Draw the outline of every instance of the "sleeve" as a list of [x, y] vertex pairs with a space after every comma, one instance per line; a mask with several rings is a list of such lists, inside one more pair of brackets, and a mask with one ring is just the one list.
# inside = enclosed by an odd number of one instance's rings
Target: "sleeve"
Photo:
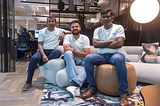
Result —
[[40, 31], [38, 37], [38, 42], [40, 42], [44, 40], [43, 38], [43, 34], [42, 31]]
[[60, 34], [63, 32], [70, 32], [70, 31], [63, 29], [60, 28]]
[[69, 37], [70, 39], [70, 35], [65, 35], [64, 39], [63, 40], [63, 46], [65, 44], [69, 44], [70, 46]]
[[93, 40], [95, 38], [99, 40], [98, 31], [99, 33], [99, 28], [96, 28], [93, 34]]
[[84, 46], [84, 48], [90, 48], [90, 41], [88, 37], [86, 35]]
[[118, 37], [124, 37], [125, 40], [125, 35], [123, 26], [120, 25], [117, 31], [116, 39]]

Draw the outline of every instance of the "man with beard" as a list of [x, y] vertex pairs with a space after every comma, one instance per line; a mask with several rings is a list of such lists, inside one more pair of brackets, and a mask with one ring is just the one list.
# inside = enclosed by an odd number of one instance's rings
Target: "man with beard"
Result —
[[59, 58], [61, 55], [61, 51], [59, 50], [57, 50], [57, 48], [59, 44], [60, 40], [63, 40], [64, 34], [70, 34], [71, 32], [66, 31], [66, 30], [55, 27], [57, 23], [56, 24], [56, 20], [55, 17], [51, 16], [50, 16], [48, 17], [47, 18], [47, 23], [48, 27], [41, 29], [38, 36], [38, 46], [39, 50], [32, 56], [28, 67], [28, 75], [27, 80], [25, 85], [23, 86], [22, 91], [25, 91], [30, 89], [32, 84], [32, 79], [34, 72], [37, 67], [37, 63], [38, 64], [41, 66], [45, 64], [47, 62], [52, 59]]
[[125, 37], [124, 30], [124, 28], [120, 25], [113, 24], [113, 18], [114, 20], [113, 13], [111, 10], [103, 10], [101, 14], [101, 17], [103, 26], [99, 27], [100, 28], [95, 29], [93, 37], [93, 45], [95, 48], [99, 48], [98, 50], [98, 54], [90, 54], [85, 57], [84, 61], [85, 65], [85, 69], [87, 76], [87, 80], [89, 84], [88, 87], [89, 87], [88, 91], [83, 94], [82, 97], [84, 98], [88, 98], [95, 94], [96, 94], [97, 90], [96, 84], [94, 78], [94, 65], [109, 64], [115, 65], [118, 78], [119, 85], [120, 101], [120, 105], [123, 106], [128, 106], [129, 104], [127, 96], [128, 92], [127, 70], [126, 67], [125, 63], [125, 59], [124, 55], [118, 52], [119, 48], [120, 48], [123, 46]]
[[[80, 96], [80, 88], [78, 87], [81, 87], [86, 78], [86, 73], [84, 69], [82, 70], [80, 74], [78, 74], [76, 67], [76, 65], [80, 66], [84, 66], [84, 61], [83, 61], [86, 55], [90, 53], [90, 42], [88, 37], [82, 34], [80, 34], [81, 28], [79, 22], [77, 20], [73, 20], [70, 24], [72, 34], [69, 34], [64, 37], [63, 45], [65, 54], [64, 55], [64, 59], [66, 63], [66, 68], [68, 72], [67, 72], [69, 75], [69, 79], [73, 84], [75, 88], [76, 86], [76, 91], [72, 91], [73, 96]], [[68, 87], [67, 88], [68, 91], [70, 88], [71, 87], [73, 88], [73, 86], [70, 86]]]

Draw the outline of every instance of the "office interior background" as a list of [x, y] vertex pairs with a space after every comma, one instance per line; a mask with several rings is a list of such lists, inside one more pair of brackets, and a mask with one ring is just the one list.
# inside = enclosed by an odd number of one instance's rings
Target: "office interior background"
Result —
[[[140, 44], [150, 42], [160, 42], [160, 14], [151, 22], [144, 24], [149, 38], [149, 42], [148, 40], [145, 31], [142, 27], [142, 24], [135, 22], [132, 18], [130, 14], [130, 10], [131, 4], [136, 0], [79, 0], [61, 0], [63, 3], [59, 7], [59, 0], [6, 0], [1, 0], [0, 5], [1, 10], [0, 17], [1, 17], [0, 22], [0, 72], [15, 72], [15, 62], [17, 55], [15, 42], [17, 38], [17, 35], [21, 33], [24, 27], [28, 29], [32, 34], [36, 38], [35, 32], [47, 26], [46, 22], [47, 16], [52, 15], [56, 16], [57, 27], [63, 28], [70, 31], [69, 24], [72, 20], [79, 20], [82, 28], [81, 34], [82, 33], [86, 35], [90, 38], [91, 46], [92, 42], [93, 33], [94, 29], [101, 26], [101, 18], [100, 11], [106, 9], [112, 9], [115, 18], [113, 23], [120, 24], [124, 27], [126, 39], [124, 43], [125, 46], [139, 46], [138, 44], [140, 33], [143, 32], [140, 40]], [[151, 6], [147, 8], [153, 8]], [[157, 1], [160, 2], [160, 0]]]

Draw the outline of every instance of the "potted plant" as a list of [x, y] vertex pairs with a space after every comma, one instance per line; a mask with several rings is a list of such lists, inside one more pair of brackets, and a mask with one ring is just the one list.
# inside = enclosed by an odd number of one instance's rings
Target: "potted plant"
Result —
[[85, 28], [84, 21], [84, 20], [86, 17], [82, 15], [84, 14], [77, 14], [77, 18], [80, 24], [81, 28]]
[[61, 1], [63, 0], [59, 0], [58, 5], [58, 9], [61, 11], [63, 11], [65, 5], [64, 2]]

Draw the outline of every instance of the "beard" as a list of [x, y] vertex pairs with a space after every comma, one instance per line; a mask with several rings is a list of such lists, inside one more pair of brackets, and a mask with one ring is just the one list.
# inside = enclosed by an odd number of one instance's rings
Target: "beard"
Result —
[[76, 29], [72, 31], [72, 34], [75, 35], [79, 35], [80, 33], [81, 32]]
[[105, 20], [107, 21], [103, 21], [103, 24], [107, 25], [111, 25], [113, 23], [111, 21]]
[[49, 25], [48, 26], [49, 29], [54, 29], [55, 27], [56, 26], [51, 24]]

